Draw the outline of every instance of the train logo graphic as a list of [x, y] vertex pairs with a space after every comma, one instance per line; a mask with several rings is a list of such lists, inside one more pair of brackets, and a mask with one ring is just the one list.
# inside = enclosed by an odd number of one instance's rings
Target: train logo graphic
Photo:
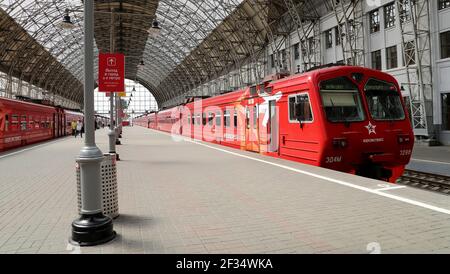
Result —
[[369, 124], [366, 126], [364, 127], [368, 129], [369, 135], [373, 134], [372, 133], [376, 135], [376, 131], [375, 128], [376, 130], [376, 125], [373, 125], [370, 121]]

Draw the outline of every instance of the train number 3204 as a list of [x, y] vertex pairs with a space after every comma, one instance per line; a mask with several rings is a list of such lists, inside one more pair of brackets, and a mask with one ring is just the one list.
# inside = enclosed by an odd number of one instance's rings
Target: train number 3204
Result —
[[335, 156], [333, 157], [326, 157], [326, 164], [340, 163], [342, 162], [343, 158], [342, 156]]

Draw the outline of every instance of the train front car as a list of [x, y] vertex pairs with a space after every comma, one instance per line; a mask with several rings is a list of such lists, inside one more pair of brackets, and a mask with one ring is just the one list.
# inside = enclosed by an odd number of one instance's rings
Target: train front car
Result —
[[325, 131], [325, 135], [321, 161], [321, 166], [328, 168], [356, 174], [361, 176], [393, 182], [402, 175], [405, 167], [410, 160], [414, 143], [414, 136], [397, 81], [390, 75], [379, 71], [357, 67], [336, 67], [318, 71], [312, 74], [312, 82], [317, 92], [322, 113]]

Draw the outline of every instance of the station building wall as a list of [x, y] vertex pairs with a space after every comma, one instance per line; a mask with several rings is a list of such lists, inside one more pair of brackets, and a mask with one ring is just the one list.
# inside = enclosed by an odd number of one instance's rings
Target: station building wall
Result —
[[[431, 121], [438, 130], [439, 139], [443, 144], [450, 145], [450, 16], [450, 5], [439, 1], [449, 2], [449, 0], [429, 0], [430, 47], [432, 74], [432, 89], [424, 96], [433, 102], [433, 111]], [[364, 1], [363, 12], [364, 46], [364, 66], [374, 68], [372, 52], [381, 51], [381, 70], [391, 74], [401, 83], [407, 83], [407, 73], [405, 67], [399, 15], [397, 10], [394, 26], [385, 27], [385, 14], [384, 10], [387, 5], [394, 3], [394, 1], [380, 0], [381, 6], [367, 5], [377, 1]], [[343, 61], [342, 45], [337, 45], [337, 20], [334, 12], [328, 12], [320, 18], [320, 53], [317, 57], [321, 64], [338, 63]], [[276, 65], [294, 73], [299, 71], [303, 66], [301, 58], [294, 53], [299, 42], [298, 31], [293, 31], [278, 50], [287, 52], [276, 57], [273, 56], [273, 45], [267, 48], [267, 55], [268, 59], [266, 71], [269, 75], [277, 71]], [[370, 13], [375, 10], [379, 10], [379, 31], [370, 32]], [[397, 56], [390, 61], [396, 61], [397, 65], [393, 67], [388, 67], [388, 50], [393, 51], [395, 47]], [[327, 47], [325, 43], [328, 30], [331, 30], [332, 40], [332, 47]], [[412, 22], [407, 20], [404, 24], [405, 30], [412, 30]], [[408, 95], [407, 87], [405, 87], [404, 96]], [[447, 7], [440, 9], [440, 4]], [[274, 43], [280, 43], [281, 39]], [[414, 78], [416, 74], [410, 74]], [[410, 66], [410, 70], [415, 66]]]

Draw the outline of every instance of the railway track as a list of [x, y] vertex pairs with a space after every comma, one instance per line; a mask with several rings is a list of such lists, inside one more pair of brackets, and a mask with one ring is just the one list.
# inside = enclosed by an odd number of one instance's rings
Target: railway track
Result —
[[450, 177], [441, 175], [427, 173], [410, 170], [405, 170], [403, 176], [398, 179], [396, 183], [405, 185], [422, 189], [425, 189], [450, 195]]

